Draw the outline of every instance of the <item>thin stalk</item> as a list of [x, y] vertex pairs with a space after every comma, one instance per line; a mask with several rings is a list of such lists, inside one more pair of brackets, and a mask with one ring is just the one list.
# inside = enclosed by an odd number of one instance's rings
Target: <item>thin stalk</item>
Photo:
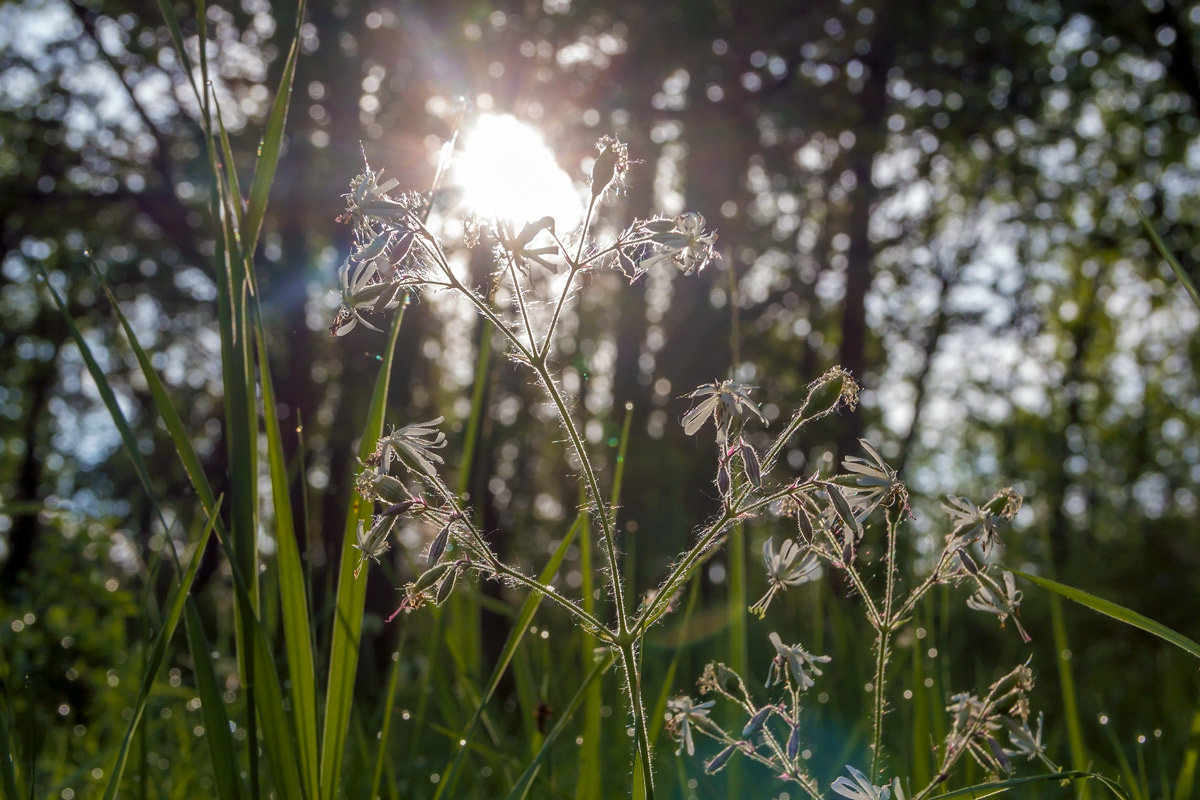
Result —
[[636, 751], [643, 775], [646, 800], [653, 800], [654, 793], [652, 755], [641, 689], [641, 675], [633, 641], [628, 641], [621, 644], [618, 649], [626, 680], [625, 681], [631, 713], [633, 715]]
[[513, 285], [513, 291], [515, 295], [524, 327], [529, 340], [529, 347], [531, 351], [537, 352], [537, 345], [532, 325], [528, 313], [527, 308], [520, 285], [513, 255], [511, 251], [507, 251], [507, 258], [508, 266]]
[[559, 320], [575, 276], [581, 266], [576, 262], [572, 262], [569, 266], [569, 270], [562, 290], [559, 296], [549, 325], [541, 349], [537, 351], [537, 357], [539, 361], [544, 361], [548, 355]]
[[893, 612], [896, 572], [895, 562], [897, 539], [897, 532], [903, 512], [896, 509], [893, 518], [886, 521], [887, 531], [887, 542], [885, 568], [886, 575], [882, 622], [878, 629], [874, 685], [872, 752], [872, 779], [878, 777], [882, 768], [882, 743], [883, 721], [885, 710], [885, 685], [887, 664], [890, 654], [890, 637], [894, 628], [895, 618]]
[[582, 439], [561, 395], [543, 361], [533, 365], [543, 385], [544, 389], [555, 405], [561, 422], [566, 430], [581, 464], [588, 488], [599, 513], [603, 541], [617, 617], [618, 636], [626, 636], [630, 631], [614, 537], [611, 518], [607, 510], [592, 466]]

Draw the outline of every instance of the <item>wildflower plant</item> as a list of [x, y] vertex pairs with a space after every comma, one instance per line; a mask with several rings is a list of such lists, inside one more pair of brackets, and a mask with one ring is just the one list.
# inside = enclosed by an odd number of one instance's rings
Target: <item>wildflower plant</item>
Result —
[[[818, 472], [773, 486], [766, 476], [775, 465], [781, 439], [805, 421], [804, 409], [814, 407], [813, 396], [828, 396], [835, 385], [843, 402], [858, 392], [848, 375], [835, 370], [813, 385], [803, 408], [755, 466], [760, 480], [731, 484], [719, 465], [716, 481], [727, 507], [744, 516], [768, 514], [795, 517], [797, 534], [777, 547], [769, 537], [762, 548], [768, 591], [749, 610], [762, 617], [782, 590], [830, 575], [840, 575], [856, 597], [874, 637], [869, 774], [852, 765], [828, 787], [834, 794], [857, 800], [887, 800], [907, 797], [926, 798], [947, 780], [962, 756], [969, 754], [991, 775], [1007, 775], [1013, 771], [1012, 757], [1037, 758], [1056, 771], [1044, 751], [1041, 735], [1030, 728], [1028, 694], [1033, 684], [1032, 670], [1022, 664], [994, 682], [982, 700], [971, 694], [955, 695], [947, 709], [952, 723], [940, 750], [940, 766], [932, 781], [913, 795], [906, 794], [898, 778], [876, 785], [886, 764], [883, 742], [887, 705], [887, 671], [896, 635], [910, 622], [922, 598], [938, 585], [973, 587], [966, 606], [995, 616], [1002, 626], [1010, 619], [1025, 642], [1030, 639], [1017, 618], [1021, 598], [1012, 573], [986, 560], [999, 544], [1000, 529], [1020, 509], [1021, 497], [1007, 488], [980, 506], [957, 496], [946, 501], [952, 526], [930, 568], [902, 592], [898, 562], [903, 526], [910, 518], [907, 489], [870, 442], [860, 441], [865, 456], [847, 456], [841, 473], [824, 475]], [[827, 796], [802, 748], [807, 693], [821, 680], [831, 659], [774, 631], [768, 636], [775, 650], [764, 688], [776, 692], [764, 701], [748, 690], [744, 678], [722, 663], [711, 663], [697, 682], [702, 695], [715, 694], [740, 706], [751, 721], [739, 732], [711, 725], [693, 726], [691, 732], [712, 737], [722, 749], [704, 765], [710, 773], [725, 767], [738, 753], [769, 768], [781, 780], [797, 783], [813, 800]], [[877, 534], [884, 539], [880, 557], [866, 564], [864, 540]], [[753, 460], [718, 439], [719, 459]], [[741, 422], [730, 421], [734, 438], [745, 442]], [[753, 497], [772, 498], [767, 506], [755, 504]], [[824, 398], [815, 408], [827, 411]]]
[[[771, 440], [763, 437], [766, 420], [753, 397], [754, 387], [720, 379], [688, 393], [680, 421], [686, 435], [699, 435], [711, 421], [714, 434], [714, 481], [719, 503], [657, 586], [633, 596], [623, 576], [615, 505], [600, 487], [593, 458], [554, 366], [557, 328], [584, 274], [616, 269], [632, 281], [648, 271], [673, 267], [688, 277], [714, 261], [716, 236], [697, 213], [637, 220], [606, 240], [593, 236], [592, 223], [610, 188], [620, 183], [631, 163], [624, 143], [602, 138], [591, 174], [587, 211], [578, 231], [559, 231], [551, 216], [523, 223], [468, 219], [465, 245], [491, 241], [494, 267], [485, 287], [471, 286], [451, 268], [448, 244], [426, 222], [430, 196], [395, 192], [396, 183], [367, 168], [351, 182], [342, 219], [354, 226], [356, 247], [340, 269], [342, 301], [330, 331], [339, 336], [358, 324], [373, 328], [407, 296], [436, 291], [453, 293], [467, 302], [500, 334], [510, 360], [541, 389], [568, 441], [601, 551], [612, 618], [600, 619], [587, 604], [531, 576], [499, 556], [459, 494], [442, 479], [443, 418], [406, 425], [381, 438], [357, 479], [358, 491], [376, 510], [359, 532], [360, 565], [384, 553], [400, 519], [419, 519], [439, 529], [426, 555], [426, 569], [406, 585], [398, 613], [445, 602], [461, 578], [469, 575], [523, 588], [558, 606], [615, 658], [621, 672], [642, 785], [652, 797], [654, 772], [640, 670], [640, 651], [646, 631], [669, 614], [682, 587], [720, 549], [735, 526], [753, 518], [795, 518], [796, 536], [762, 546], [768, 591], [750, 610], [762, 617], [781, 591], [839, 573], [859, 597], [876, 643], [871, 776], [880, 772], [886, 671], [893, 640], [930, 588], [945, 583], [974, 585], [970, 606], [1014, 621], [1020, 598], [1006, 572], [997, 578], [985, 560], [998, 538], [999, 523], [1015, 515], [1021, 499], [1008, 490], [979, 507], [957, 497], [949, 500], [954, 528], [929, 574], [904, 595], [898, 590], [896, 560], [901, 527], [908, 516], [908, 490], [874, 447], [863, 441], [864, 455], [848, 457], [840, 474], [787, 475], [779, 459], [799, 431], [817, 420], [857, 405], [859, 386], [845, 369], [834, 368], [809, 384], [804, 400]], [[790, 635], [770, 634], [776, 652], [766, 686], [777, 693], [768, 702], [758, 702], [741, 676], [722, 664], [710, 664], [700, 681], [701, 702], [684, 695], [668, 703], [665, 720], [681, 754], [694, 755], [697, 735], [716, 739], [723, 747], [705, 766], [712, 773], [740, 755], [770, 767], [781, 779], [797, 782], [812, 799], [826, 796], [801, 752], [807, 692], [822, 678], [830, 659]], [[986, 698], [986, 721], [963, 721], [944, 746], [947, 771], [962, 753], [984, 754], [981, 742], [1001, 725], [997, 688]], [[859, 562], [860, 546], [881, 515], [884, 541], [882, 590]], [[846, 797], [900, 797], [900, 788], [879, 787], [853, 769], [830, 788]], [[708, 715], [717, 695], [742, 706], [746, 717], [739, 731], [729, 734]], [[1041, 743], [1018, 713], [1014, 752], [1029, 752]], [[1007, 683], [1003, 699], [1024, 698], [1028, 670]], [[537, 269], [559, 274], [557, 287], [533, 278]], [[990, 769], [1008, 763], [998, 758], [984, 762]]]

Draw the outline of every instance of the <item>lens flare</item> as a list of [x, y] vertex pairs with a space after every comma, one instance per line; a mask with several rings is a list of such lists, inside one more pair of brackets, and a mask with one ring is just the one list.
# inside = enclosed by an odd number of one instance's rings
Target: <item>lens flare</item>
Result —
[[487, 219], [496, 218], [516, 225], [551, 215], [560, 229], [570, 229], [581, 221], [583, 209], [579, 191], [559, 165], [539, 132], [509, 114], [488, 114], [479, 116], [465, 135], [463, 149], [453, 168], [452, 184], [463, 188], [463, 202], [477, 214]]

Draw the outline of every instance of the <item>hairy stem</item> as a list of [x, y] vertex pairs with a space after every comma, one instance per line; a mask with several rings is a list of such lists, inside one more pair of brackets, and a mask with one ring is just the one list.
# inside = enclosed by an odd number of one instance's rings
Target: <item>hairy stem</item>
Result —
[[642, 770], [645, 789], [645, 799], [653, 800], [654, 792], [652, 754], [641, 687], [641, 676], [633, 640], [629, 640], [620, 645], [619, 650], [631, 713], [633, 717], [636, 753]]

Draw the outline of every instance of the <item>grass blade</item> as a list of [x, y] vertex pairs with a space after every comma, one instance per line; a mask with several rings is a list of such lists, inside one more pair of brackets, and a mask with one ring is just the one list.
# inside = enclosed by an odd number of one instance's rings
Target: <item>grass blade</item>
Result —
[[1173, 800], [1187, 800], [1194, 796], [1194, 791], [1197, 762], [1200, 758], [1200, 710], [1193, 715], [1189, 736], [1189, 741], [1176, 783]]
[[508, 796], [509, 800], [515, 800], [526, 797], [545, 757], [551, 745], [558, 737], [572, 718], [575, 711], [586, 696], [588, 691], [611, 665], [614, 659], [613, 651], [609, 651], [595, 663], [552, 729], [547, 733], [541, 747], [517, 781]]
[[[579, 751], [579, 770], [575, 800], [599, 800], [603, 795], [603, 780], [601, 740], [602, 728], [603, 684], [596, 682], [589, 685], [584, 702], [582, 741]], [[595, 579], [592, 552], [592, 534], [589, 520], [585, 514], [579, 539], [582, 606], [587, 613], [595, 615]], [[581, 642], [581, 665], [586, 666], [594, 660], [595, 642], [587, 632], [579, 631]]]
[[1011, 571], [1039, 586], [1099, 613], [1152, 634], [1200, 659], [1200, 644], [1193, 640], [1139, 613], [1102, 598], [1097, 597], [1074, 587], [1018, 570]]
[[319, 790], [319, 770], [317, 728], [317, 700], [313, 649], [304, 569], [299, 554], [288, 489], [287, 474], [271, 376], [261, 325], [256, 327], [264, 426], [267, 440], [267, 457], [272, 489], [278, 573], [277, 579], [289, 677], [291, 684], [290, 695], [299, 748], [300, 770], [308, 797], [317, 797]]
[[109, 773], [109, 779], [104, 792], [104, 800], [112, 800], [117, 796], [122, 776], [135, 735], [142, 719], [155, 677], [165, 658], [167, 647], [177, 627], [208, 540], [213, 530], [217, 513], [209, 514], [209, 519], [195, 547], [188, 568], [173, 591], [167, 614], [153, 642], [128, 727], [120, 745], [115, 763]]
[[997, 795], [1019, 786], [1041, 783], [1062, 782], [1068, 780], [1095, 780], [1104, 785], [1114, 796], [1123, 800], [1130, 800], [1130, 796], [1119, 784], [1100, 774], [1073, 770], [1068, 771], [1013, 778], [1005, 780], [980, 784], [947, 792], [938, 796], [938, 800], [951, 800], [955, 798], [982, 798]]
[[[355, 494], [348, 513], [342, 543], [326, 699], [320, 763], [320, 797], [329, 800], [337, 796], [346, 739], [349, 730], [365, 603], [367, 579], [356, 580], [354, 574], [357, 551], [353, 547], [359, 520], [366, 521], [371, 515], [371, 507]], [[367, 459], [376, 446], [383, 429], [383, 420], [397, 338], [403, 317], [403, 307], [393, 320], [363, 431], [358, 455], [361, 460]]]
[[260, 233], [269, 195], [282, 150], [284, 132], [299, 50], [300, 29], [303, 22], [306, 0], [299, 0], [296, 16], [296, 26], [274, 102], [259, 146], [257, 163], [250, 187], [246, 212], [241, 233], [244, 251], [249, 259], [255, 252]]
[[203, 626], [193, 598], [189, 595], [185, 609], [185, 625], [196, 678], [196, 691], [200, 700], [205, 729], [205, 740], [209, 749], [218, 797], [224, 800], [238, 800], [246, 795], [235, 756], [235, 750], [221, 690], [212, 665], [209, 646], [203, 632]]
[[649, 739], [652, 746], [656, 743], [665, 724], [666, 705], [675, 685], [675, 677], [686, 639], [687, 630], [694, 610], [698, 602], [701, 578], [697, 575], [692, 578], [687, 601], [677, 628], [679, 632], [678, 640], [660, 692], [650, 715], [649, 726]]
[[[531, 594], [526, 599], [498, 659], [487, 687], [477, 703], [477, 707], [471, 721], [463, 732], [460, 739], [470, 742], [479, 723], [487, 703], [496, 689], [544, 597], [540, 594]], [[585, 515], [581, 513], [560, 543], [539, 576], [538, 581], [545, 585], [553, 578], [565, 557], [568, 549], [582, 527], [582, 521]], [[436, 800], [446, 791], [453, 792], [467, 748], [459, 747], [454, 758], [444, 771], [435, 796]]]
[[1200, 292], [1173, 253], [1169, 250], [1151, 221], [1146, 214], [1141, 204], [1135, 196], [1128, 194], [1140, 221], [1159, 253], [1167, 262], [1177, 278], [1184, 287], [1195, 305], [1200, 309]]
[[407, 629], [402, 634], [392, 657], [392, 666], [389, 672], [388, 687], [384, 703], [379, 742], [369, 797], [374, 798], [379, 797], [379, 788], [385, 763], [396, 692], [401, 664], [400, 653], [403, 649]]

